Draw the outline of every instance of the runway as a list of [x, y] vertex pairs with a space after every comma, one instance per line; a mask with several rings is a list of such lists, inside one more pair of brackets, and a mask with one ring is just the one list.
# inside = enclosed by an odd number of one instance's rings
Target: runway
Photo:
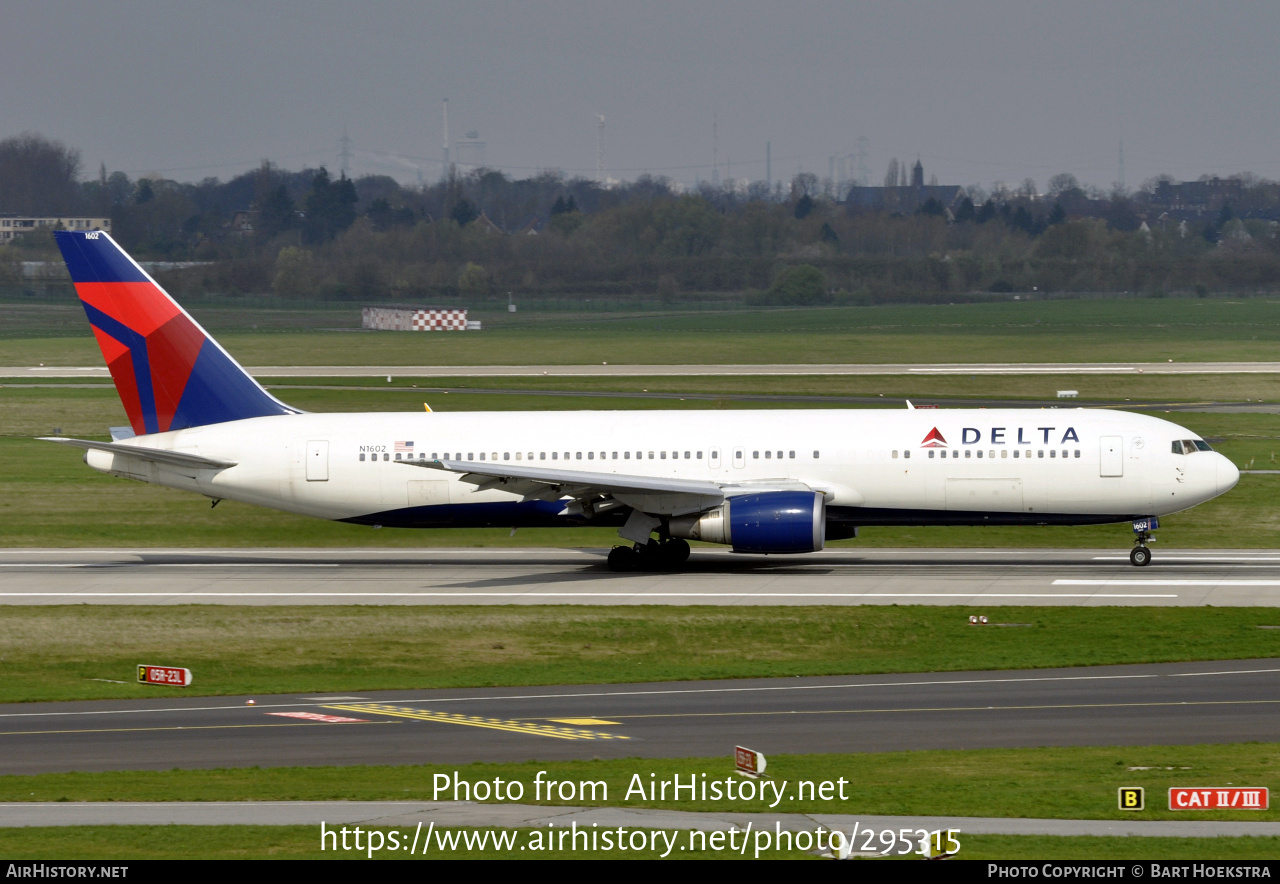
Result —
[[318, 549], [170, 550], [0, 550], [0, 604], [436, 605], [440, 604], [765, 605], [931, 604], [936, 605], [1046, 605], [1275, 606], [1280, 604], [1280, 552], [1272, 550], [1156, 550], [1151, 566], [1139, 569], [1129, 565], [1124, 533], [1117, 531], [1117, 548], [1093, 550], [832, 549], [802, 556], [743, 556], [712, 547], [698, 547], [682, 571], [615, 574], [607, 569], [604, 549], [426, 549], [422, 550]]
[[770, 754], [1048, 746], [1164, 745], [1273, 740], [1280, 721], [1280, 659], [1043, 670], [912, 674], [697, 682], [380, 692], [355, 695], [261, 696], [253, 707], [240, 697], [0, 705], [0, 774], [180, 768], [494, 762], [500, 761], [727, 756], [736, 743]]
[[[642, 365], [630, 364], [421, 366], [391, 365], [357, 366], [327, 365], [299, 366], [253, 366], [245, 369], [256, 378], [291, 377], [471, 377], [649, 377], [833, 375], [862, 376], [895, 375], [1008, 375], [1205, 374], [1280, 374], [1280, 362], [1190, 362], [1134, 363], [1027, 363], [781, 364], [680, 364]], [[102, 366], [40, 366], [0, 367], [0, 378], [109, 378], [108, 370]]]

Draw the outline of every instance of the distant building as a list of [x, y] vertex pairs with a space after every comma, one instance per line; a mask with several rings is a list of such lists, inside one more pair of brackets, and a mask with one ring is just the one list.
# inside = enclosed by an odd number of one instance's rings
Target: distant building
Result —
[[365, 306], [362, 311], [362, 327], [366, 329], [405, 331], [480, 330], [480, 323], [467, 321], [467, 309], [458, 308], [382, 306]]
[[847, 211], [852, 214], [873, 211], [881, 211], [900, 214], [912, 214], [933, 199], [944, 209], [953, 213], [966, 195], [964, 189], [957, 185], [925, 185], [923, 164], [918, 159], [913, 168], [909, 185], [888, 187], [855, 185], [850, 190], [846, 200]]
[[1205, 180], [1178, 183], [1167, 180], [1159, 181], [1151, 198], [1152, 205], [1173, 212], [1194, 212], [1199, 213], [1219, 211], [1224, 204], [1238, 205], [1245, 197], [1245, 186], [1238, 180], [1213, 177]]
[[9, 215], [0, 215], [0, 243], [7, 242], [32, 230], [43, 228], [73, 230], [100, 230], [111, 232], [111, 222], [109, 218], [97, 217], [50, 216], [46, 217]]

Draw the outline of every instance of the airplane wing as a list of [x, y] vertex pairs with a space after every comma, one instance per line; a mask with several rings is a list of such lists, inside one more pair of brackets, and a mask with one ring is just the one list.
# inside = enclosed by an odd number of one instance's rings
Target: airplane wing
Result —
[[187, 453], [114, 442], [110, 443], [62, 437], [39, 437], [39, 441], [48, 441], [89, 450], [99, 450], [124, 455], [171, 466], [200, 469], [224, 469], [236, 466], [236, 462], [207, 458]]
[[680, 514], [704, 510], [722, 502], [726, 496], [723, 489], [714, 482], [663, 477], [625, 475], [485, 462], [449, 460], [427, 461], [400, 461], [413, 466], [460, 474], [461, 481], [476, 485], [476, 491], [498, 488], [521, 495], [526, 500], [530, 500], [565, 501], [564, 514], [581, 514], [592, 517], [624, 504], [649, 513]]
[[623, 504], [647, 513], [678, 515], [706, 510], [736, 495], [777, 490], [818, 490], [798, 481], [783, 479], [745, 484], [721, 484], [710, 481], [610, 473], [601, 473], [534, 466], [458, 460], [414, 461], [399, 461], [406, 465], [460, 474], [461, 481], [477, 486], [476, 491], [498, 488], [521, 495], [527, 500], [539, 499], [553, 501], [567, 499], [564, 514], [596, 515]]

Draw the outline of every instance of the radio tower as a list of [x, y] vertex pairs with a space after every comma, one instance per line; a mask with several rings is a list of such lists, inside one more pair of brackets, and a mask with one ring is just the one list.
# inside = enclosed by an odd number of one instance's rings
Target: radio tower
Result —
[[451, 174], [450, 145], [448, 129], [448, 101], [446, 97], [443, 102], [443, 176], [447, 177]]
[[604, 164], [604, 137], [605, 115], [596, 114], [598, 122], [597, 129], [596, 161], [597, 179], [602, 185], [605, 179]]
[[1118, 168], [1118, 182], [1120, 190], [1123, 191], [1125, 186], [1124, 159], [1123, 142], [1122, 139], [1119, 143]]
[[346, 124], [342, 136], [339, 140], [339, 156], [341, 173], [343, 177], [349, 177], [350, 163], [352, 156], [351, 145], [352, 139], [348, 137]]
[[711, 181], [712, 187], [719, 187], [718, 150], [718, 115], [713, 115], [713, 163], [711, 177]]

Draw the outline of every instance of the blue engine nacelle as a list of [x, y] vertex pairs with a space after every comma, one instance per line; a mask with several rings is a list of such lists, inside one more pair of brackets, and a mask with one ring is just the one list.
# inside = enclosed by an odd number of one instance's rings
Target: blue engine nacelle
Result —
[[716, 543], [730, 544], [735, 552], [752, 553], [799, 553], [823, 550], [825, 539], [825, 500], [822, 493], [806, 491], [775, 491], [733, 497], [711, 511], [691, 516], [673, 518], [670, 523], [671, 533], [676, 536]]

